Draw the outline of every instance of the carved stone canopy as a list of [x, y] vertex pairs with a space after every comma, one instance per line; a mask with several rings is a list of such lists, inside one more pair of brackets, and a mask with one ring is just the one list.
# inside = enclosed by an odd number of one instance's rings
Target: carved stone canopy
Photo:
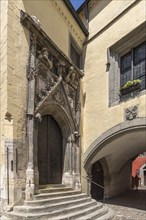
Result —
[[[25, 12], [21, 11], [21, 22], [30, 32], [31, 37], [30, 44], [30, 60], [29, 64], [28, 73], [29, 89], [30, 97], [28, 101], [29, 110], [34, 109], [35, 119], [41, 121], [41, 116], [37, 114], [39, 113], [39, 108], [43, 108], [45, 102], [50, 102], [55, 101], [61, 105], [65, 110], [68, 114], [71, 121], [73, 121], [74, 127], [75, 137], [79, 137], [79, 132], [80, 110], [80, 79], [83, 75], [82, 71], [79, 70], [75, 65], [55, 44], [46, 34], [42, 29], [40, 25], [36, 25], [36, 21], [37, 21], [35, 17], [31, 17]], [[34, 99], [34, 108], [30, 107], [33, 105], [32, 98]], [[34, 90], [31, 89], [33, 84]], [[31, 83], [32, 80], [35, 83]], [[34, 91], [34, 95], [32, 94]]]
[[[25, 12], [21, 10], [20, 15], [20, 20], [22, 24], [23, 25], [32, 33], [36, 36], [37, 36], [37, 42], [39, 46], [39, 50], [37, 51], [42, 51], [43, 48], [46, 48], [50, 59], [52, 55], [55, 62], [55, 58], [61, 61], [60, 63], [63, 67], [65, 63], [65, 65], [68, 69], [69, 70], [71, 66], [75, 66], [74, 67], [80, 78], [84, 75], [82, 71], [65, 55], [58, 47], [49, 37], [43, 30], [41, 27], [36, 25], [36, 19], [37, 19], [34, 14], [33, 17], [30, 16]], [[35, 20], [34, 18], [35, 16]]]

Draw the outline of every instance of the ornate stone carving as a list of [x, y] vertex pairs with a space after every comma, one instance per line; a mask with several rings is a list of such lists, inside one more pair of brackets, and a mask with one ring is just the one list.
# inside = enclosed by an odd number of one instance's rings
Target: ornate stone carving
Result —
[[75, 131], [74, 134], [75, 140], [79, 138], [80, 136], [79, 132], [77, 131]]
[[30, 37], [31, 45], [36, 45], [36, 35], [33, 33], [31, 33]]
[[[38, 184], [37, 179], [39, 175], [38, 172], [36, 163], [37, 154], [35, 151], [37, 148], [36, 138], [38, 130], [37, 129], [37, 125], [41, 120], [41, 116], [38, 112], [47, 106], [48, 103], [57, 102], [61, 107], [65, 109], [67, 114], [70, 121], [69, 126], [72, 126], [69, 129], [71, 138], [66, 144], [66, 148], [68, 148], [68, 157], [66, 160], [68, 165], [64, 171], [67, 172], [67, 178], [65, 182], [68, 182], [69, 185], [76, 185], [76, 188], [78, 188], [80, 184], [80, 178], [79, 169], [77, 169], [78, 165], [76, 165], [79, 158], [78, 152], [79, 148], [79, 132], [80, 110], [80, 105], [79, 96], [80, 92], [79, 87], [80, 86], [79, 81], [83, 73], [77, 68], [70, 65], [72, 65], [69, 59], [58, 48], [52, 40], [47, 36], [45, 32], [36, 25], [34, 25], [34, 18], [30, 18], [26, 13], [22, 13], [21, 19], [21, 23], [27, 27], [31, 33], [30, 44], [30, 55], [28, 73], [28, 98], [27, 121], [27, 129], [28, 151], [28, 162], [26, 174], [26, 199], [31, 199], [35, 189], [35, 184]], [[37, 35], [37, 41], [35, 40]], [[36, 35], [32, 33], [36, 33]]]
[[75, 88], [73, 89], [77, 89], [79, 83], [79, 79], [78, 75], [75, 71], [73, 66], [71, 66], [68, 74], [66, 78], [66, 83], [72, 84], [71, 85]]
[[30, 39], [30, 46], [31, 44], [30, 48], [31, 46], [30, 52], [29, 63], [28, 76], [28, 80], [34, 80], [36, 75], [36, 65], [35, 61], [36, 57], [35, 59], [36, 49], [36, 36], [32, 33], [31, 32]]
[[56, 65], [57, 67], [57, 74], [58, 76], [62, 76], [63, 77], [66, 73], [65, 62], [60, 60]]
[[136, 119], [136, 117], [138, 113], [138, 107], [136, 106], [135, 106], [125, 109], [125, 119], [128, 120], [133, 120], [135, 117]]
[[38, 20], [36, 16], [32, 15], [31, 17], [34, 21], [36, 25], [40, 27], [41, 25], [39, 18]]
[[50, 70], [51, 69], [53, 65], [51, 60], [47, 57], [49, 57], [49, 54], [47, 48], [43, 47], [45, 48], [42, 48], [42, 51], [38, 51], [38, 55], [39, 53], [38, 58], [42, 63], [44, 63], [46, 67]]
[[7, 112], [5, 115], [5, 119], [9, 121], [10, 123], [13, 118], [11, 114], [12, 113]]
[[67, 99], [66, 101], [65, 95], [63, 91], [62, 85], [58, 86], [57, 90], [54, 92], [52, 94], [49, 99], [49, 100], [54, 101], [58, 103], [65, 108], [68, 113], [69, 113], [67, 103]]
[[[50, 71], [44, 68], [46, 68], [46, 67], [42, 65], [41, 65], [41, 72], [40, 69], [40, 64], [39, 62], [38, 75], [36, 82], [36, 90], [35, 101], [36, 107], [40, 106], [46, 99], [47, 98], [48, 98], [54, 89], [58, 86], [62, 79], [61, 77], [58, 77]], [[43, 66], [44, 71], [42, 73], [42, 66]]]
[[32, 67], [31, 69], [30, 67], [28, 78], [27, 76], [28, 80], [32, 80], [35, 79], [36, 75], [36, 71], [34, 67]]
[[42, 118], [40, 113], [37, 113], [35, 117], [35, 118], [38, 123], [42, 121]]
[[60, 68], [60, 71], [58, 75], [56, 75], [52, 72], [51, 68], [52, 69], [54, 63], [48, 59], [48, 50], [45, 48], [43, 48], [41, 52], [39, 54], [37, 61], [37, 73], [35, 93], [36, 93], [35, 97], [35, 101], [36, 107], [40, 106], [40, 105], [51, 93], [55, 87], [59, 84], [62, 79], [61, 74], [63, 70], [62, 69], [60, 66], [57, 68]]

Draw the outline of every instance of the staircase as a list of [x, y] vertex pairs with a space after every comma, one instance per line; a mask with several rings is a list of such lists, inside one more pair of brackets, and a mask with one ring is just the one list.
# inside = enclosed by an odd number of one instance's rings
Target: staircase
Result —
[[87, 220], [91, 219], [94, 220], [98, 219], [99, 220], [109, 220], [113, 219], [114, 215], [111, 209], [101, 203], [94, 200], [90, 197], [83, 193], [79, 190], [75, 190], [69, 187], [61, 185], [55, 186], [53, 186], [40, 189], [40, 194], [34, 196], [33, 201], [25, 201], [22, 206], [15, 206], [12, 211], [7, 213], [4, 219], [23, 220]]

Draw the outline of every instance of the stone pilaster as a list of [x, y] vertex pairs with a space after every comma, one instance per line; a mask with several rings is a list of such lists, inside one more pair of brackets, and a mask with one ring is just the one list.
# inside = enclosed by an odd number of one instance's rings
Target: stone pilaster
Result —
[[73, 152], [72, 156], [73, 158], [73, 171], [74, 181], [74, 185], [75, 189], [79, 189], [81, 188], [81, 184], [80, 169], [80, 156], [79, 141], [79, 136], [77, 136], [77, 132], [74, 132], [73, 139], [72, 143], [73, 142], [72, 148]]
[[35, 189], [34, 174], [34, 106], [35, 88], [35, 83], [36, 65], [36, 38], [34, 34], [31, 34], [30, 39], [30, 57], [29, 61], [28, 80], [28, 98], [27, 117], [27, 137], [28, 155], [28, 163], [26, 173], [26, 187], [25, 196], [26, 200], [30, 200], [34, 194]]
[[76, 189], [80, 189], [81, 188], [80, 175], [80, 165], [79, 167], [80, 157], [79, 148], [77, 144], [77, 140], [74, 135], [75, 134], [71, 134], [67, 141], [66, 146], [65, 156], [64, 169], [63, 180], [62, 182], [67, 185], [71, 186]]
[[35, 193], [38, 193], [39, 187], [39, 177], [38, 162], [38, 126], [40, 122], [41, 124], [42, 118], [40, 113], [38, 113], [35, 115], [35, 119], [34, 124], [35, 122], [34, 129], [34, 173], [35, 189]]

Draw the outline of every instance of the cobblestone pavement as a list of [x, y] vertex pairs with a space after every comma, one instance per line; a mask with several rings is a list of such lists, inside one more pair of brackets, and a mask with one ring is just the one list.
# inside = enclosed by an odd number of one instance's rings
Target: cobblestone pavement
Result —
[[110, 208], [112, 208], [116, 215], [115, 220], [146, 220], [146, 188], [142, 187], [140, 187], [138, 191], [134, 190], [131, 190], [126, 193], [125, 193], [120, 196], [113, 198], [109, 199], [106, 203]]

